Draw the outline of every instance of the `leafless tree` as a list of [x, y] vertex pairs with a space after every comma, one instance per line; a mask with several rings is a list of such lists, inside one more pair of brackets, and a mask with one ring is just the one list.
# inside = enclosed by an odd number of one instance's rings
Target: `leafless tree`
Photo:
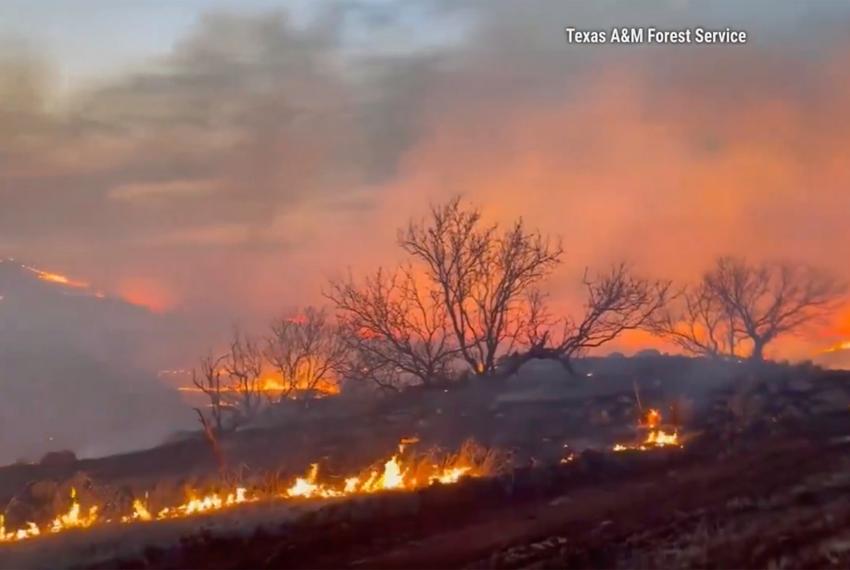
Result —
[[559, 243], [555, 243], [538, 232], [528, 231], [521, 219], [505, 230], [496, 225], [483, 223], [479, 210], [465, 207], [458, 197], [444, 205], [433, 207], [428, 221], [412, 222], [399, 233], [399, 243], [404, 250], [424, 266], [427, 276], [437, 288], [462, 357], [477, 375], [489, 375], [495, 371], [497, 356], [512, 349], [523, 329], [529, 292], [559, 264], [563, 249]]
[[765, 346], [781, 335], [793, 332], [829, 312], [845, 292], [845, 286], [830, 275], [802, 264], [780, 263], [751, 264], [742, 259], [722, 256], [703, 277], [700, 283], [688, 291], [684, 297], [684, 307], [678, 314], [668, 315], [659, 322], [656, 330], [690, 353], [712, 356], [743, 357], [749, 349], [749, 358], [754, 361], [763, 361]]
[[387, 346], [386, 342], [376, 338], [368, 339], [357, 337], [359, 331], [351, 330], [346, 330], [347, 339], [359, 339], [350, 344], [351, 348], [347, 359], [340, 370], [340, 376], [347, 381], [355, 382], [361, 385], [373, 385], [381, 392], [398, 392], [404, 387], [410, 384], [411, 375], [399, 368], [390, 360], [386, 359], [384, 355], [391, 351]]
[[262, 378], [264, 361], [263, 352], [256, 340], [250, 336], [242, 334], [238, 328], [234, 328], [228, 351], [222, 361], [222, 368], [229, 378], [228, 386], [235, 397], [239, 413], [246, 419], [253, 418], [260, 409], [263, 403], [263, 391]]
[[501, 374], [509, 374], [515, 371], [524, 363], [532, 359], [556, 359], [572, 374], [572, 359], [590, 349], [599, 347], [613, 340], [626, 331], [646, 328], [672, 297], [672, 283], [665, 280], [651, 280], [634, 276], [624, 263], [612, 267], [608, 272], [591, 278], [586, 270], [583, 280], [586, 296], [583, 315], [579, 318], [552, 319], [547, 312], [543, 297], [538, 294], [533, 295], [529, 303], [531, 309], [525, 322], [528, 350], [514, 353], [502, 361], [500, 369]]
[[735, 330], [745, 336], [752, 346], [750, 358], [756, 361], [763, 360], [765, 346], [779, 336], [796, 330], [834, 308], [837, 300], [845, 293], [845, 287], [832, 276], [804, 265], [784, 263], [752, 265], [741, 259], [723, 257], [716, 262], [715, 267], [704, 276], [703, 282], [708, 291], [716, 298], [733, 317]]
[[230, 413], [232, 408], [229, 400], [227, 381], [222, 378], [224, 371], [222, 366], [225, 356], [214, 357], [211, 353], [200, 359], [199, 367], [192, 370], [192, 381], [196, 388], [206, 395], [209, 401], [208, 414], [199, 408], [195, 408], [202, 426], [208, 431], [209, 425], [215, 433], [222, 433], [225, 429], [225, 415]]
[[668, 339], [689, 354], [718, 358], [739, 358], [744, 337], [736, 325], [734, 314], [720, 300], [704, 282], [684, 290], [676, 307], [670, 307], [658, 315], [649, 328], [654, 333]]
[[380, 269], [361, 284], [356, 284], [352, 278], [342, 281], [332, 281], [326, 295], [335, 305], [340, 323], [346, 332], [345, 339], [351, 351], [350, 367], [346, 375], [351, 378], [368, 377], [382, 388], [396, 388], [408, 378], [425, 385], [444, 382], [448, 379], [452, 362], [458, 353], [448, 321], [446, 310], [439, 290], [429, 285], [427, 278], [418, 280], [411, 267], [403, 267], [390, 276]]
[[280, 375], [283, 386], [278, 399], [282, 400], [294, 395], [310, 396], [318, 389], [327, 385], [335, 385], [338, 381], [338, 371], [344, 364], [347, 354], [347, 347], [334, 323], [330, 319], [326, 310], [309, 307], [302, 312], [285, 317], [272, 324], [272, 333], [267, 342], [266, 357]]

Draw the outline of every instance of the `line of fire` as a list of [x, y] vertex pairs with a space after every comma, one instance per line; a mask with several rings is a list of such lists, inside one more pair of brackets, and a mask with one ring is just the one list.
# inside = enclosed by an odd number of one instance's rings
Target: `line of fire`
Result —
[[6, 0], [0, 14], [0, 570], [445, 568], [540, 569], [850, 568], [850, 80], [850, 3], [783, 0], [623, 3], [582, 0], [430, 0], [90, 2]]

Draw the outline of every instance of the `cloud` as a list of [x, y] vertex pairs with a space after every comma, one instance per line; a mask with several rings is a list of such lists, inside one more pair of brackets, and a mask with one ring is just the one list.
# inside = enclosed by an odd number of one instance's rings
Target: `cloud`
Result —
[[182, 198], [203, 197], [217, 191], [217, 180], [167, 180], [169, 181], [146, 183], [133, 183], [121, 184], [108, 191], [108, 198], [115, 200], [140, 201], [162, 199], [170, 200]]

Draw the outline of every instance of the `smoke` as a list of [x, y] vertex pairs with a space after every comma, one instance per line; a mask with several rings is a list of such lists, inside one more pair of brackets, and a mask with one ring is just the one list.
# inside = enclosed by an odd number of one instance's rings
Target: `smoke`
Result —
[[[291, 305], [320, 301], [320, 285], [332, 273], [396, 260], [395, 228], [436, 200], [462, 193], [498, 220], [522, 215], [533, 225], [564, 238], [568, 262], [551, 286], [565, 307], [576, 304], [575, 283], [583, 268], [626, 258], [646, 274], [691, 280], [719, 253], [805, 259], [844, 274], [849, 241], [842, 213], [849, 210], [846, 127], [848, 119], [847, 45], [841, 34], [850, 16], [844, 3], [722, 3], [659, 2], [641, 9], [612, 2], [562, 3], [496, 1], [481, 2], [335, 3], [320, 9], [308, 23], [295, 23], [287, 13], [207, 13], [166, 54], [90, 82], [68, 95], [58, 95], [49, 69], [36, 47], [5, 51], [0, 92], [0, 245], [9, 253], [80, 276], [158, 311], [184, 311], [200, 319], [268, 321], [269, 316]], [[593, 28], [627, 25], [730, 27], [747, 29], [752, 42], [737, 47], [568, 47], [562, 34], [565, 25]], [[806, 341], [799, 354], [828, 341], [826, 337]]]

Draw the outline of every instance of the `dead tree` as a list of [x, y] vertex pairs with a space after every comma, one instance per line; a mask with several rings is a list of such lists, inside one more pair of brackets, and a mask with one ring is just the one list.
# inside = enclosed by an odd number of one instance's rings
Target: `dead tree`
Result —
[[406, 229], [399, 232], [399, 242], [402, 248], [423, 266], [426, 274], [438, 292], [462, 357], [477, 375], [491, 375], [495, 370], [497, 356], [512, 349], [522, 331], [528, 308], [526, 304], [528, 293], [553, 270], [560, 260], [563, 251], [560, 243], [555, 243], [538, 232], [528, 231], [520, 219], [504, 231], [497, 225], [485, 225], [477, 208], [466, 208], [457, 198], [442, 206], [433, 207], [429, 219], [422, 222], [411, 221]]
[[197, 414], [204, 433], [205, 439], [210, 447], [220, 471], [224, 471], [226, 467], [226, 463], [224, 455], [219, 442], [218, 435], [214, 427], [209, 422], [201, 409], [197, 408], [193, 408]]
[[263, 352], [254, 338], [242, 334], [238, 328], [234, 328], [228, 352], [222, 360], [222, 368], [229, 378], [228, 386], [234, 396], [238, 412], [242, 418], [251, 420], [258, 413], [263, 403], [264, 391], [262, 378], [264, 362]]
[[225, 416], [231, 409], [231, 403], [229, 398], [227, 382], [222, 378], [224, 371], [221, 365], [225, 358], [224, 354], [218, 357], [209, 354], [202, 358], [197, 369], [192, 369], [192, 382], [209, 400], [208, 412], [206, 413], [199, 409], [196, 410], [204, 427], [211, 425], [213, 430], [218, 434], [225, 432]]
[[500, 373], [506, 375], [512, 374], [531, 359], [550, 359], [558, 361], [569, 373], [573, 374], [572, 359], [591, 349], [599, 347], [615, 339], [625, 332], [647, 327], [673, 296], [671, 281], [644, 279], [633, 275], [624, 263], [611, 268], [608, 272], [591, 278], [586, 270], [583, 280], [586, 292], [583, 316], [579, 318], [552, 319], [547, 313], [543, 297], [538, 294], [532, 296], [530, 303], [531, 310], [525, 323], [528, 350], [514, 353], [500, 363]]
[[346, 359], [347, 347], [334, 324], [329, 317], [326, 310], [309, 307], [302, 312], [285, 317], [272, 324], [271, 335], [268, 339], [265, 354], [268, 361], [280, 375], [282, 384], [278, 402], [296, 395], [309, 396], [319, 390], [338, 385], [338, 372]]
[[796, 330], [830, 311], [845, 291], [845, 287], [829, 275], [804, 265], [784, 263], [752, 265], [741, 259], [723, 257], [718, 260], [713, 269], [704, 276], [703, 284], [710, 295], [720, 303], [733, 320], [733, 330], [747, 339], [751, 346], [750, 360], [763, 361], [765, 346], [779, 336]]
[[351, 352], [351, 358], [346, 376], [353, 379], [368, 378], [384, 389], [394, 389], [411, 380], [426, 386], [443, 383], [449, 378], [452, 364], [459, 351], [448, 322], [446, 307], [439, 290], [429, 285], [427, 279], [417, 279], [412, 268], [406, 267], [389, 276], [380, 268], [374, 276], [367, 277], [362, 284], [357, 284], [350, 277], [344, 281], [332, 281], [326, 297], [334, 303], [341, 326], [346, 331], [345, 340]]
[[744, 337], [736, 323], [735, 315], [713, 292], [704, 282], [683, 291], [677, 307], [669, 309], [658, 315], [649, 328], [655, 334], [667, 339], [689, 354], [714, 358], [740, 358]]

